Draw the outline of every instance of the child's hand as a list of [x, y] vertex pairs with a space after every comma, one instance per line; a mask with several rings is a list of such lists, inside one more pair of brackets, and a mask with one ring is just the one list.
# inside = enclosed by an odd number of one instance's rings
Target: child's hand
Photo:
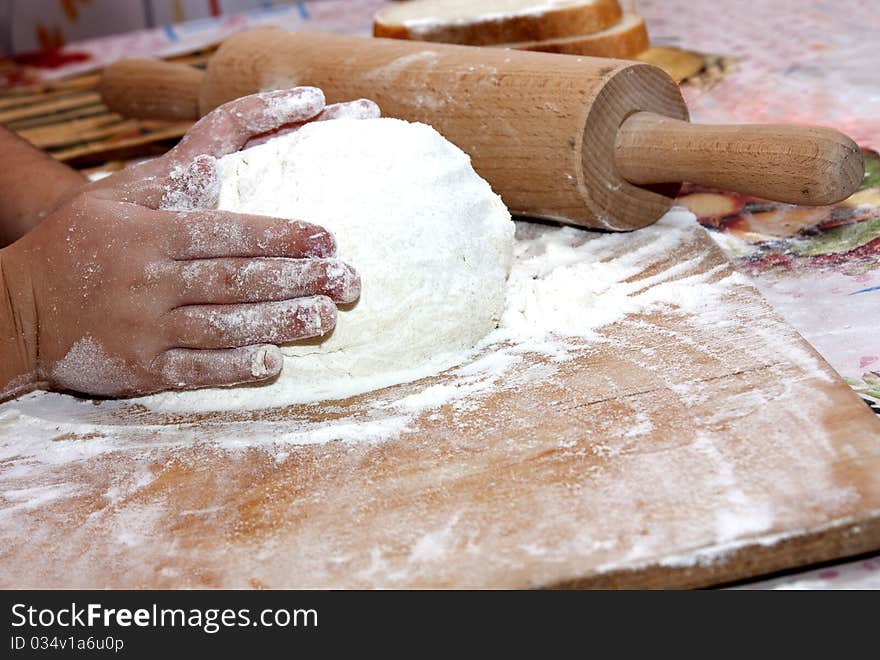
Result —
[[[198, 122], [176, 148], [163, 157], [125, 170], [84, 188], [21, 240], [0, 252], [0, 261], [14, 321], [23, 338], [16, 350], [31, 371], [30, 383], [108, 396], [143, 394], [171, 388], [193, 388], [259, 381], [277, 376], [283, 363], [277, 345], [323, 335], [334, 329], [337, 303], [351, 303], [359, 297], [360, 279], [351, 267], [333, 258], [336, 242], [325, 229], [302, 222], [210, 210], [218, 193], [216, 158], [243, 148], [253, 139], [312, 120], [329, 118], [339, 113], [365, 117], [379, 116], [375, 106], [367, 101], [324, 109], [324, 96], [314, 87], [252, 95], [222, 106]], [[21, 389], [22, 382], [0, 383], [0, 390]]]

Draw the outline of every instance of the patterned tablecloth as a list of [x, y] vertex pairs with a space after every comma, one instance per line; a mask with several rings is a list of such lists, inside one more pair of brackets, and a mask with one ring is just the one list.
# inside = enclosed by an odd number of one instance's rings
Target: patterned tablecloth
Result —
[[876, 36], [880, 30], [880, 14], [876, 1], [799, 2], [792, 0], [745, 4], [728, 0], [710, 3], [686, 3], [673, 0], [644, 0], [638, 5], [648, 18], [653, 41], [722, 55], [729, 59], [726, 73], [701, 81], [699, 77], [682, 86], [694, 121], [710, 123], [782, 122], [827, 124], [850, 134], [866, 151], [868, 171], [859, 193], [840, 205], [820, 208], [801, 208], [705, 190], [687, 189], [681, 201], [692, 208], [741, 270], [749, 274], [778, 311], [873, 405], [880, 403], [880, 344], [876, 330], [880, 320], [880, 158], [874, 150], [880, 149], [880, 68], [876, 61]]
[[[809, 3], [789, 0], [755, 3], [720, 0], [710, 3], [694, 3], [677, 0], [642, 0], [637, 4], [648, 20], [653, 42], [721, 55], [730, 61], [723, 75], [686, 82], [683, 88], [694, 121], [710, 123], [784, 122], [825, 124], [847, 132], [866, 150], [867, 172], [859, 193], [840, 205], [820, 208], [795, 207], [713, 191], [686, 189], [681, 201], [692, 208], [740, 270], [748, 274], [781, 315], [807, 339], [874, 409], [880, 412], [880, 234], [880, 96], [880, 70], [876, 58], [877, 35], [880, 31], [880, 14], [876, 0], [840, 0]], [[880, 588], [880, 555], [871, 558], [750, 585], [746, 588], [817, 589]]]
[[[635, 5], [646, 17], [654, 45], [668, 45], [709, 55], [714, 65], [682, 86], [694, 121], [708, 123], [784, 122], [825, 124], [847, 132], [867, 151], [868, 171], [860, 192], [842, 204], [819, 208], [795, 207], [717, 191], [687, 187], [679, 201], [693, 210], [740, 270], [749, 275], [777, 310], [880, 412], [880, 343], [876, 329], [880, 324], [880, 155], [880, 68], [876, 60], [876, 35], [880, 33], [880, 15], [876, 0], [828, 0], [809, 3], [795, 0], [749, 3], [732, 0], [697, 3], [680, 0], [639, 0]], [[123, 56], [167, 55], [187, 52], [253, 25], [273, 24], [299, 30], [368, 34], [373, 12], [387, 3], [380, 0], [318, 0], [72, 44], [65, 51], [80, 54], [65, 65], [38, 72], [41, 77], [51, 78], [95, 68]], [[746, 588], [880, 588], [880, 555], [871, 558], [750, 585]]]

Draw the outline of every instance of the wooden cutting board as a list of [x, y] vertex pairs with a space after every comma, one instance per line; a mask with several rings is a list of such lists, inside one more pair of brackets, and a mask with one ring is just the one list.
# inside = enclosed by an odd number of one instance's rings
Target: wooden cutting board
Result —
[[[632, 315], [602, 330], [605, 342], [584, 343], [568, 361], [525, 352], [496, 379], [466, 380], [444, 375], [335, 403], [247, 413], [193, 416], [161, 414], [128, 404], [39, 394], [0, 406], [0, 434], [5, 446], [0, 475], [0, 587], [674, 587], [711, 585], [880, 548], [880, 422], [810, 347], [744, 281], [727, 289], [710, 322], [667, 309]], [[733, 271], [706, 233], [695, 225], [689, 240], [672, 255], [658, 250], [638, 280], [677, 266], [674, 278], [706, 273], [719, 282]], [[438, 397], [436, 406], [409, 407], [407, 402], [454, 390], [461, 396]], [[620, 254], [645, 247], [642, 231], [619, 243]], [[329, 442], [298, 446], [296, 430], [322, 434]]]

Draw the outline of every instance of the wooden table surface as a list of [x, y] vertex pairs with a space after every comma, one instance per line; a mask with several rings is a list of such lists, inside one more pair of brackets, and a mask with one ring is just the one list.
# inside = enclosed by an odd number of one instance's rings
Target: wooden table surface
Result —
[[[330, 404], [220, 415], [172, 415], [120, 402], [96, 402], [40, 393], [0, 406], [0, 587], [401, 587], [698, 586], [721, 583], [880, 547], [880, 421], [821, 359], [734, 271], [696, 222], [672, 255], [657, 250], [638, 277], [650, 282], [700, 276], [717, 286], [717, 301], [705, 309], [668, 307], [630, 316], [601, 330], [605, 342], [582, 342], [564, 361], [526, 352], [476, 380], [467, 365], [437, 377]], [[650, 246], [648, 229], [619, 244], [620, 255]], [[411, 406], [440, 387], [454, 394], [431, 405]], [[326, 443], [301, 445], [319, 429]], [[497, 347], [479, 359], [492, 362]]]
[[[461, 377], [445, 376], [336, 405], [209, 418], [161, 415], [128, 406], [43, 394], [0, 406], [0, 586], [405, 586], [486, 585], [673, 586], [714, 584], [880, 547], [876, 522], [878, 425], [822, 360], [745, 285], [736, 288], [724, 308], [736, 329], [672, 313], [630, 318], [605, 330], [608, 345], [585, 344], [577, 360], [556, 364], [536, 357], [510, 367], [502, 382], [418, 415], [372, 415], [434, 385], [456, 385]], [[850, 57], [848, 50], [872, 43], [840, 29], [859, 1], [825, 16], [802, 13], [793, 1], [769, 7], [790, 33], [796, 16], [800, 39], [778, 40], [762, 12], [727, 7], [735, 22], [706, 22], [702, 10], [643, 0], [653, 37], [707, 52], [735, 56], [738, 65], [720, 82], [685, 87], [691, 109], [704, 121], [798, 120], [834, 124], [876, 149], [876, 116], [853, 75], [841, 63], [868, 72], [871, 58]], [[313, 446], [296, 445], [303, 429], [322, 429], [338, 442]], [[722, 262], [699, 234], [689, 252], [709, 255], [698, 267], [704, 272]], [[345, 4], [345, 21], [368, 24], [368, 1]], [[99, 51], [109, 59], [132, 51], [133, 35]], [[66, 150], [68, 137], [34, 126], [35, 136]], [[849, 25], [870, 35], [870, 21]], [[820, 74], [823, 80], [804, 85], [802, 78]], [[787, 52], [765, 57], [770, 48]]]

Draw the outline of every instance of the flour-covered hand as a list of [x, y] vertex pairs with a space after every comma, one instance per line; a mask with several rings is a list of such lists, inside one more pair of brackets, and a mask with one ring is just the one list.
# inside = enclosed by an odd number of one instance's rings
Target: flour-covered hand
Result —
[[314, 87], [257, 94], [223, 105], [199, 121], [176, 147], [160, 159], [137, 165], [88, 186], [49, 215], [36, 229], [0, 253], [0, 292], [6, 293], [0, 318], [19, 335], [12, 350], [4, 343], [4, 354], [14, 355], [17, 368], [0, 372], [0, 394], [10, 395], [36, 385], [110, 396], [143, 394], [161, 390], [235, 384], [265, 380], [278, 374], [283, 363], [277, 345], [323, 335], [334, 329], [337, 303], [352, 303], [360, 294], [360, 280], [354, 269], [334, 258], [336, 244], [330, 232], [306, 222], [212, 210], [219, 188], [216, 159], [245, 147], [256, 138], [327, 116], [322, 93]]

